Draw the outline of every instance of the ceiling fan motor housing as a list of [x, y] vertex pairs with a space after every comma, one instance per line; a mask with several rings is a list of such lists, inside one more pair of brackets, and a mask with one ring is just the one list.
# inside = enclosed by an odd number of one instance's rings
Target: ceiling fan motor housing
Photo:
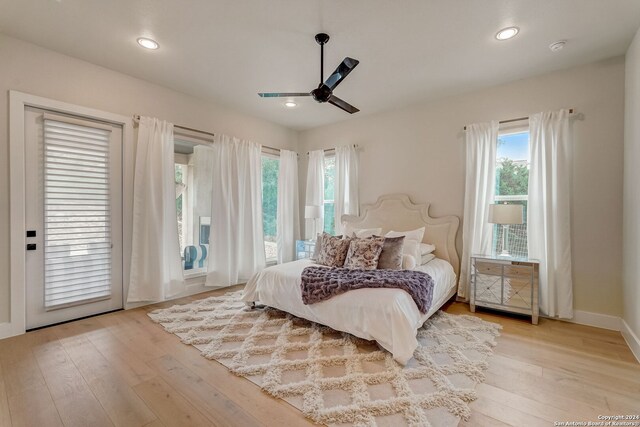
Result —
[[323, 83], [321, 83], [317, 88], [311, 91], [311, 94], [316, 101], [322, 103], [327, 102], [331, 96], [332, 94], [332, 90]]

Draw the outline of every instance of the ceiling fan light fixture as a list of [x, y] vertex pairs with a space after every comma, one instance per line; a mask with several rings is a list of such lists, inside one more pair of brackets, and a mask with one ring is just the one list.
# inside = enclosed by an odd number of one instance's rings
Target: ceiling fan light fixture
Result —
[[288, 101], [284, 103], [285, 107], [289, 108], [293, 108], [297, 106], [297, 103], [293, 101]]
[[159, 48], [159, 44], [154, 40], [149, 38], [144, 37], [140, 37], [137, 39], [137, 43], [142, 47], [146, 49], [153, 50], [155, 50]]
[[519, 28], [514, 26], [510, 26], [512, 27], [507, 27], [500, 30], [496, 33], [495, 38], [500, 41], [502, 41], [510, 39], [516, 36], [519, 32]]

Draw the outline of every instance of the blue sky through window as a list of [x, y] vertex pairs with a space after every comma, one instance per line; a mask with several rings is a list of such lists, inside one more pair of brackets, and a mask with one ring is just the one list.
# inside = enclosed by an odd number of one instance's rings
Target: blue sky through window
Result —
[[499, 135], [499, 142], [497, 148], [497, 159], [506, 158], [514, 160], [529, 160], [529, 132], [518, 133]]

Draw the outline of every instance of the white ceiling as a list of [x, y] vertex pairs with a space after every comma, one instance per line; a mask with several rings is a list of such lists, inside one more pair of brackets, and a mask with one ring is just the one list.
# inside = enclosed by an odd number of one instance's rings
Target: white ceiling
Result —
[[[315, 33], [325, 31], [332, 37], [325, 49], [325, 78], [346, 55], [360, 60], [360, 64], [334, 93], [362, 110], [354, 116], [369, 114], [623, 54], [640, 24], [640, 0], [335, 0], [30, 0], [0, 0], [0, 32], [106, 67], [218, 103], [296, 129], [303, 129], [348, 119], [350, 115], [328, 104], [321, 105], [308, 98], [300, 98], [297, 109], [285, 109], [282, 99], [259, 99], [258, 91], [311, 91], [319, 82], [319, 47], [314, 40]], [[515, 39], [500, 42], [493, 38], [498, 29], [515, 24], [522, 30]], [[138, 36], [150, 37], [161, 43], [158, 51], [146, 51], [136, 46]], [[569, 40], [566, 49], [556, 53], [549, 51], [548, 44], [560, 39]]]

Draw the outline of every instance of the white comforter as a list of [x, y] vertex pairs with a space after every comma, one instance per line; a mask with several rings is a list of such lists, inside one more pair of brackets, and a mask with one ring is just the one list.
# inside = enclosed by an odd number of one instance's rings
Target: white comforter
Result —
[[295, 315], [368, 340], [375, 340], [384, 348], [393, 354], [394, 359], [404, 365], [411, 359], [418, 343], [416, 337], [417, 329], [450, 298], [456, 283], [456, 278], [453, 268], [448, 262], [437, 258], [426, 264], [415, 269], [428, 273], [435, 281], [432, 306], [428, 313], [421, 314], [409, 293], [398, 289], [361, 289], [350, 291], [319, 303], [308, 305], [303, 304], [301, 293], [301, 273], [304, 268], [314, 264], [309, 260], [301, 260], [269, 267], [254, 276], [246, 285], [242, 300], [246, 302], [259, 302]]

